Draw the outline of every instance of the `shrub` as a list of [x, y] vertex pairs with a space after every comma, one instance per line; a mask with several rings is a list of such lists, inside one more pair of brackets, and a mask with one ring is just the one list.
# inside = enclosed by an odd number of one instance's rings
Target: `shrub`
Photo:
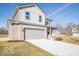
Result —
[[57, 42], [58, 41], [63, 40], [62, 37], [56, 37]]

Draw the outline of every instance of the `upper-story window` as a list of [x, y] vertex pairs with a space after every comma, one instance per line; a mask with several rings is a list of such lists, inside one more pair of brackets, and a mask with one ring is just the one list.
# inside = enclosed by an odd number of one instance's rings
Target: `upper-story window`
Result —
[[39, 16], [39, 22], [42, 22], [42, 16]]
[[30, 17], [30, 16], [29, 12], [26, 12], [26, 19], [29, 19]]

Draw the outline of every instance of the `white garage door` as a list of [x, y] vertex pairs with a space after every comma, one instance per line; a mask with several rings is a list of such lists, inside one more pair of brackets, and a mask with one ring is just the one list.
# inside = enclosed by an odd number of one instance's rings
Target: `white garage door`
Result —
[[25, 40], [32, 39], [43, 39], [44, 37], [44, 30], [42, 29], [25, 29]]

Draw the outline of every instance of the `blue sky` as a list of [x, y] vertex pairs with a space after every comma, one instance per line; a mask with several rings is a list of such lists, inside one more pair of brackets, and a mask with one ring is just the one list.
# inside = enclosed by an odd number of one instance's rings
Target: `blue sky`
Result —
[[[59, 3], [61, 4], [57, 3], [49, 3], [47, 4], [43, 3], [45, 4], [38, 4], [38, 6], [44, 10], [49, 16], [53, 21], [54, 24], [59, 24], [63, 26], [66, 26], [67, 24], [72, 23], [78, 24], [79, 22], [79, 4], [66, 4], [62, 3], [64, 4]], [[5, 27], [8, 19], [10, 19], [12, 16], [16, 7], [18, 4], [17, 4], [13, 3], [15, 4], [11, 3], [3, 3], [5, 4], [1, 3], [3, 4], [0, 3], [0, 27]], [[19, 5], [21, 5], [20, 3]]]

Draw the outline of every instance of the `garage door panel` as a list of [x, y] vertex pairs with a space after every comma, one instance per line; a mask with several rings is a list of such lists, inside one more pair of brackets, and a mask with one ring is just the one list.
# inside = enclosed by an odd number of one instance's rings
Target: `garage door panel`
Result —
[[26, 40], [31, 39], [40, 39], [44, 38], [44, 30], [40, 29], [41, 30], [35, 29], [26, 29], [25, 32], [25, 38]]

